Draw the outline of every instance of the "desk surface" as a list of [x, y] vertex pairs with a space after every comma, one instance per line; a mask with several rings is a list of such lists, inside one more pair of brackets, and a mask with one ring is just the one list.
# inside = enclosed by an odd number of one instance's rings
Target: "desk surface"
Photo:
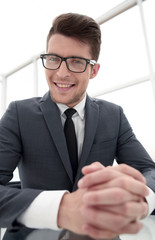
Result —
[[[31, 229], [25, 228], [20, 228], [22, 229], [12, 230], [7, 230], [2, 240], [91, 240], [93, 239], [86, 236], [83, 236], [77, 235], [68, 231], [62, 230], [64, 231], [60, 231], [44, 230]], [[142, 221], [144, 225], [143, 229], [137, 234], [132, 235], [128, 234], [124, 234], [117, 238], [113, 239], [114, 240], [155, 240], [155, 216], [149, 216], [149, 217]]]

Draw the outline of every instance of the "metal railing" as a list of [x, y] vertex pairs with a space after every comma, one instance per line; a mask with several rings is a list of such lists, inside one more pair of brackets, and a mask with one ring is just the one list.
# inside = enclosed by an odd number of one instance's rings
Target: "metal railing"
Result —
[[[146, 81], [151, 81], [152, 85], [154, 100], [155, 98], [155, 75], [153, 71], [151, 56], [150, 52], [145, 23], [144, 14], [143, 10], [142, 3], [145, 0], [126, 0], [98, 18], [96, 20], [100, 25], [106, 22], [120, 14], [137, 5], [138, 3], [139, 9], [139, 10], [142, 26], [145, 43], [146, 50], [149, 70], [149, 75], [140, 79], [137, 79], [130, 82], [112, 87], [113, 88], [104, 89], [101, 91], [95, 93], [92, 95], [96, 97], [115, 91], [117, 91], [124, 88], [145, 82]], [[0, 76], [1, 90], [0, 114], [0, 117], [6, 108], [7, 90], [7, 78], [31, 64], [33, 64], [34, 74], [34, 87], [33, 94], [34, 96], [38, 96], [38, 73], [37, 62], [40, 56], [40, 53], [39, 53], [28, 60], [22, 64], [18, 66], [12, 70]]]

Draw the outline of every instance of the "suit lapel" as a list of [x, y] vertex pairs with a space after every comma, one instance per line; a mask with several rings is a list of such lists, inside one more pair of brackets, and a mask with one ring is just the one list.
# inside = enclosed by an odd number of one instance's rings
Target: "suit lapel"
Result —
[[40, 107], [44, 117], [50, 133], [52, 137], [57, 149], [64, 166], [68, 174], [71, 181], [72, 183], [73, 181], [72, 169], [71, 166], [67, 149], [67, 147], [64, 134], [60, 116], [60, 113], [58, 108], [56, 104], [51, 100], [50, 94], [49, 92], [42, 98], [41, 102]]
[[76, 189], [77, 181], [79, 180], [81, 173], [81, 171], [82, 167], [86, 165], [86, 162], [92, 146], [98, 123], [99, 113], [99, 109], [97, 104], [91, 98], [87, 97], [86, 104], [85, 114], [86, 118], [85, 123], [85, 134], [83, 146], [81, 157], [79, 164], [79, 165], [75, 182], [74, 187], [73, 189], [75, 190]]

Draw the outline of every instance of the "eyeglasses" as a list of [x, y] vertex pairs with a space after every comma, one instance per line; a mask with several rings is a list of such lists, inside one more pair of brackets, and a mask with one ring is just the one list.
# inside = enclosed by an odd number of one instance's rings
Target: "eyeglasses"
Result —
[[53, 54], [41, 54], [40, 57], [42, 59], [42, 63], [45, 68], [50, 70], [54, 70], [58, 69], [61, 65], [62, 62], [65, 61], [67, 67], [71, 72], [80, 73], [84, 72], [86, 69], [88, 64], [95, 65], [96, 63], [96, 61], [94, 60], [90, 60], [85, 58], [79, 57], [61, 57], [57, 55]]

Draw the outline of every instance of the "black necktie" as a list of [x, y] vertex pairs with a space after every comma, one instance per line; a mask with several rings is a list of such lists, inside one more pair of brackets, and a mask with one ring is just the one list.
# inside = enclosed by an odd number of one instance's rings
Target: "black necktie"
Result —
[[64, 127], [64, 131], [66, 139], [67, 146], [70, 159], [72, 167], [73, 172], [73, 176], [75, 180], [75, 178], [78, 166], [78, 160], [77, 147], [77, 143], [75, 131], [74, 124], [72, 120], [72, 117], [76, 110], [72, 108], [70, 108], [65, 111], [65, 113], [67, 118], [66, 119]]

